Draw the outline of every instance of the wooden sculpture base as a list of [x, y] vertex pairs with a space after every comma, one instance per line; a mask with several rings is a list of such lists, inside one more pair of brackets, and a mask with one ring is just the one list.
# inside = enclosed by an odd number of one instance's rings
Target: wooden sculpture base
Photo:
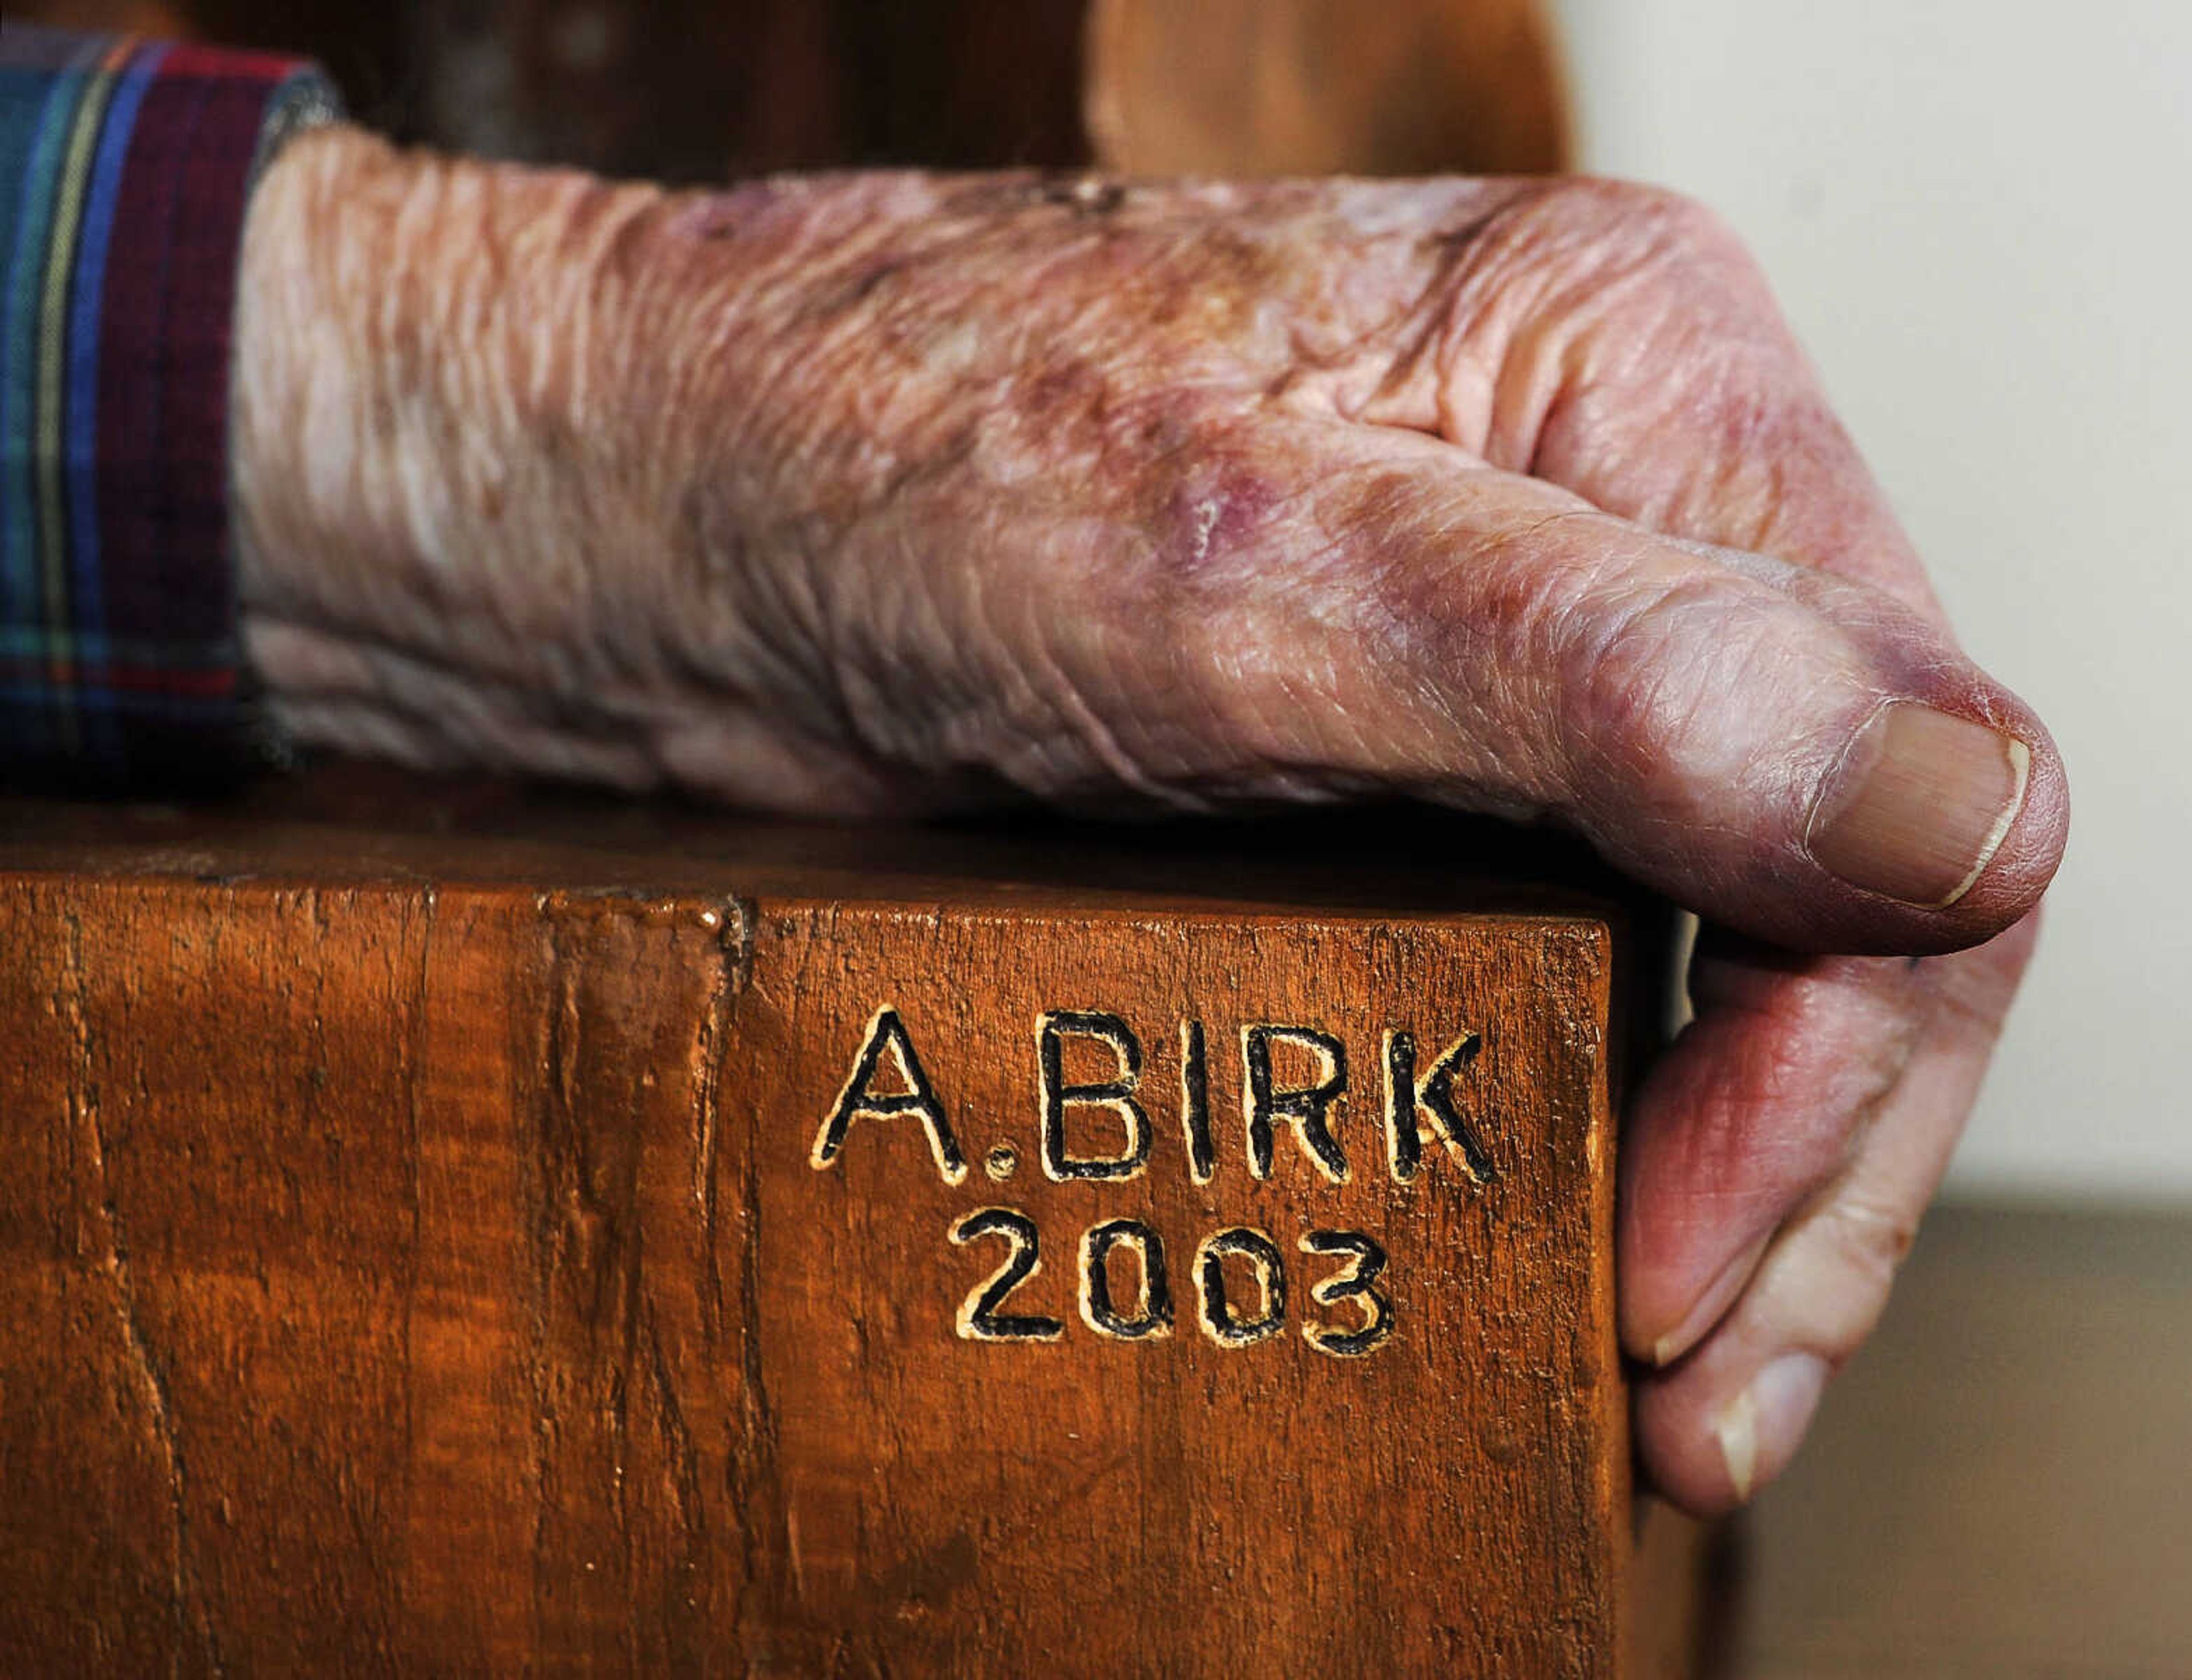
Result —
[[679, 1671], [796, 1674], [1604, 1675], [1678, 1668], [1690, 1536], [1670, 1527], [1640, 1562], [1612, 1289], [1613, 1117], [1638, 928], [1595, 889], [1453, 876], [1473, 830], [1407, 812], [1300, 824], [1293, 842], [1159, 831], [1024, 836], [799, 830], [350, 779], [275, 788], [253, 808], [191, 812], [6, 806], [0, 871], [0, 1658], [8, 1672]]

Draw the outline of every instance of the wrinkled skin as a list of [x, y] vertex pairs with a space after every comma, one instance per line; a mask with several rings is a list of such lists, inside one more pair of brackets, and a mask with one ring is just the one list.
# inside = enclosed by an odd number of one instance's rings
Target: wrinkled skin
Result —
[[[786, 180], [698, 197], [404, 156], [340, 129], [291, 147], [254, 202], [240, 310], [235, 453], [248, 645], [297, 735], [422, 763], [522, 769], [811, 813], [889, 816], [1019, 795], [1078, 805], [1185, 808], [1393, 792], [1566, 826], [1710, 923], [1691, 980], [1699, 1015], [1636, 1094], [1626, 1123], [1619, 1262], [1624, 1342], [1640, 1360], [1639, 1439], [1651, 1474], [1684, 1505], [1722, 1509], [1772, 1477], [1795, 1449], [1823, 1380], [1867, 1335], [1973, 1098], [2064, 838], [2062, 767], [2038, 719], [1956, 649], [1913, 554], [1744, 254], [1710, 217], [1670, 196], [1597, 182], [1283, 183], [1242, 187], [873, 174]], [[1808, 849], [1812, 812], [1866, 720], [1895, 700], [1918, 701], [2016, 737], [2032, 757], [2024, 802], [1972, 889], [1947, 909], [1906, 904], [1843, 881]]]

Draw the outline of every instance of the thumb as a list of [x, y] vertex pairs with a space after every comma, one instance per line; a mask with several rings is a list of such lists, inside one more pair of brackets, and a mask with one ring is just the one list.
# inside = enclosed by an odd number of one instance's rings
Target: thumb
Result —
[[[2032, 711], [1912, 609], [1874, 587], [1761, 557], [1664, 537], [1604, 513], [1544, 483], [1483, 466], [1436, 442], [1390, 433], [1304, 497], [1319, 546], [1315, 563], [1280, 566], [1248, 606], [1212, 615], [1227, 683], [1250, 694], [1249, 718], [1270, 760], [1371, 776], [1452, 803], [1554, 819], [1582, 832], [1612, 864], [1693, 910], [1759, 938], [1799, 948], [1919, 952], [1967, 946], [2016, 923], [2039, 899], [2059, 860], [2068, 825], [2067, 781], [2052, 740]], [[1240, 674], [1286, 667], [1327, 672], [1318, 684], [1242, 684]], [[1332, 613], [1335, 556], [1345, 558], [1347, 609]], [[1338, 703], [1321, 711], [1304, 702], [1310, 689]]]

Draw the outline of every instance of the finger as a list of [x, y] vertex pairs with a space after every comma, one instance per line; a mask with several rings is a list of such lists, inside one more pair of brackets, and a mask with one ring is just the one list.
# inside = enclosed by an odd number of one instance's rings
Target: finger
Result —
[[2005, 1009], [2035, 936], [2029, 923], [1986, 947], [1924, 964], [1932, 1012], [1922, 1041], [1842, 1171], [1776, 1237], [1730, 1312], [1683, 1361], [1641, 1383], [1636, 1413], [1640, 1451], [1656, 1483], [1687, 1508], [1706, 1513], [1743, 1501], [1775, 1477], [1797, 1449], [1827, 1380], [1869, 1334], [1946, 1163], [1982, 1077]]
[[1463, 318], [1496, 330], [1448, 348], [1449, 361], [1505, 352], [1484, 423], [1487, 456], [1567, 487], [1598, 506], [1657, 531], [1824, 569], [1881, 589], [1937, 620], [1940, 611], [1913, 549], [1746, 249], [1711, 211], [1678, 195], [1613, 182], [1578, 183], [1530, 202], [1481, 260], [1510, 288], [1516, 265], [1564, 264], [1567, 284], [1535, 289], [1535, 307], [1509, 321], [1464, 308]]
[[1907, 959], [1802, 957], [1708, 934], [1691, 962], [1688, 988], [1698, 1014], [1653, 1067], [1631, 1100], [1622, 1134], [1619, 1260], [1623, 1340], [1631, 1355], [1657, 1366], [1670, 1363], [1700, 1341], [1741, 1293], [1784, 1219], [1847, 1167], [1854, 1145], [1881, 1103], [1897, 1088], [1931, 1014], [1930, 993]]
[[1616, 866], [1711, 918], [1777, 943], [1810, 949], [1934, 951], [1975, 942], [2024, 915], [2051, 877], [2063, 843], [2067, 798], [2059, 761], [2038, 718], [1915, 614], [1875, 591], [1786, 564], [1655, 536], [1532, 479], [1481, 467], [1437, 440], [1327, 426], [1315, 485], [1287, 508], [1291, 557], [1247, 544], [1250, 566], [1224, 568], [1207, 539], [1233, 515], [1204, 507], [1191, 609], [1223, 733], [1280, 764], [1316, 763], [1498, 813], [1546, 813], [1583, 831]]

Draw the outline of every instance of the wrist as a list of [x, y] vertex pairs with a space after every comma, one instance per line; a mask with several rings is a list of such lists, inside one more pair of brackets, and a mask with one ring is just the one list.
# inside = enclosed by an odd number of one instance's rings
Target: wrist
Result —
[[249, 212], [239, 291], [231, 449], [243, 633], [277, 717], [301, 737], [426, 761], [551, 771], [636, 785], [654, 779], [652, 745], [662, 706], [661, 626], [680, 613], [678, 551], [696, 458], [692, 402], [676, 388], [677, 322], [649, 253], [674, 203], [654, 189], [402, 152], [356, 129], [334, 128], [296, 141], [265, 174]]

